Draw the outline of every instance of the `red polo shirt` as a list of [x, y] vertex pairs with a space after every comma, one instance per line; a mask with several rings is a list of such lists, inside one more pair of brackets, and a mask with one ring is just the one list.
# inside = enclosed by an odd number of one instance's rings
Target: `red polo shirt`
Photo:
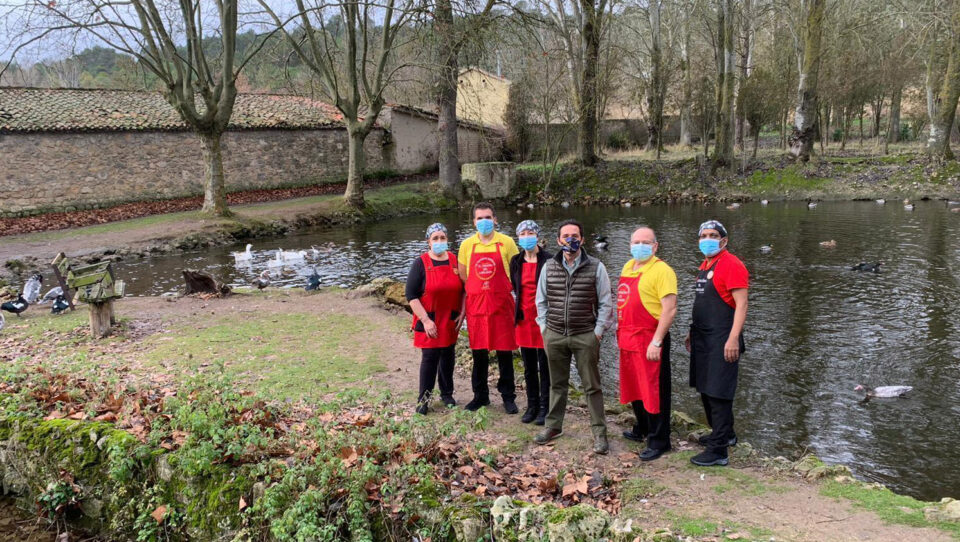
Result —
[[[736, 304], [730, 290], [749, 287], [749, 272], [739, 258], [724, 249], [721, 253], [714, 257], [717, 261], [714, 271], [713, 284], [718, 293], [727, 304], [735, 308]], [[707, 258], [700, 264], [699, 271], [709, 269], [713, 259]]]

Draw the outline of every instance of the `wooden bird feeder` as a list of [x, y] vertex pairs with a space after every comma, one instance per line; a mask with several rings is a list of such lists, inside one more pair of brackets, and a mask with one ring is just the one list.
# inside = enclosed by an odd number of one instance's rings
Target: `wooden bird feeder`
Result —
[[116, 322], [113, 309], [113, 301], [123, 297], [125, 289], [125, 282], [115, 278], [111, 262], [102, 262], [79, 267], [73, 267], [62, 252], [54, 260], [52, 265], [66, 297], [73, 309], [73, 299], [69, 294], [69, 290], [76, 290], [76, 299], [90, 305], [90, 324], [92, 336], [100, 339], [110, 334], [111, 328]]

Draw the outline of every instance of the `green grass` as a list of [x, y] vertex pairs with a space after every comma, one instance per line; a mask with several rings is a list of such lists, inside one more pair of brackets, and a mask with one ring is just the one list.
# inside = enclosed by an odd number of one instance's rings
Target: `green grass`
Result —
[[644, 498], [648, 498], [656, 495], [666, 490], [666, 487], [649, 478], [644, 478], [637, 476], [631, 478], [624, 482], [621, 488], [621, 498], [624, 503], [636, 502]]
[[744, 181], [746, 189], [756, 192], [780, 192], [786, 190], [793, 190], [816, 189], [822, 188], [829, 183], [829, 179], [814, 177], [808, 177], [803, 174], [802, 166], [787, 166], [786, 168], [755, 172]]
[[677, 534], [684, 536], [701, 537], [718, 533], [720, 529], [720, 525], [712, 521], [701, 518], [696, 518], [681, 514], [676, 514], [668, 511], [663, 515], [671, 521], [672, 530]]
[[874, 487], [858, 483], [841, 483], [834, 481], [828, 481], [822, 486], [821, 494], [838, 499], [845, 499], [854, 503], [858, 507], [873, 512], [884, 522], [905, 525], [913, 527], [929, 527], [936, 528], [951, 534], [954, 538], [960, 540], [960, 523], [933, 522], [926, 519], [923, 509], [932, 504], [919, 501], [911, 497], [897, 494], [885, 488]]
[[78, 305], [77, 310], [64, 312], [60, 315], [50, 315], [50, 305], [46, 304], [32, 307], [20, 317], [7, 314], [4, 333], [31, 339], [42, 339], [48, 332], [61, 333], [67, 333], [88, 322], [89, 312], [86, 305]]
[[228, 375], [251, 386], [265, 396], [282, 399], [315, 399], [363, 380], [386, 369], [383, 359], [385, 353], [379, 345], [364, 344], [356, 340], [372, 325], [364, 318], [353, 315], [329, 314], [274, 314], [261, 317], [250, 315], [230, 315], [204, 327], [189, 326], [174, 335], [165, 334], [151, 337], [143, 344], [148, 365], [170, 371], [199, 370], [221, 366]]

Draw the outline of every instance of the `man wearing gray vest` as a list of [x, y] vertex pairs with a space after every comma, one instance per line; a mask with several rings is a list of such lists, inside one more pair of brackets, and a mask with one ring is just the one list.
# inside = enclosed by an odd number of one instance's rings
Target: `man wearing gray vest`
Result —
[[535, 438], [536, 444], [544, 444], [561, 436], [568, 393], [571, 357], [575, 358], [591, 419], [591, 428], [594, 438], [593, 453], [604, 454], [608, 452], [607, 432], [599, 370], [599, 346], [604, 332], [608, 328], [613, 306], [610, 280], [604, 265], [598, 259], [588, 256], [581, 247], [584, 238], [582, 225], [574, 220], [566, 220], [558, 227], [558, 241], [561, 251], [545, 264], [538, 282], [536, 301], [538, 313], [537, 321], [543, 336], [550, 374], [549, 408], [544, 429]]

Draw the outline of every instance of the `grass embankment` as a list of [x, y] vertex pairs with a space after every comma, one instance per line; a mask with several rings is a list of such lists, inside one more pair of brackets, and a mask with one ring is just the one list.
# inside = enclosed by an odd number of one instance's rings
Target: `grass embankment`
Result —
[[709, 199], [744, 200], [765, 198], [772, 200], [908, 198], [955, 198], [960, 191], [960, 165], [953, 163], [942, 166], [931, 166], [923, 154], [904, 150], [902, 155], [820, 156], [805, 164], [792, 163], [779, 153], [768, 152], [742, 170], [710, 172], [711, 166], [695, 159], [667, 154], [658, 162], [643, 154], [615, 154], [595, 168], [582, 168], [571, 163], [561, 164], [556, 170], [539, 164], [527, 164], [519, 167], [519, 174], [526, 189], [525, 197], [550, 203], [569, 202], [603, 203], [676, 201]]
[[[409, 344], [407, 316], [384, 311], [377, 302], [334, 290], [317, 293], [269, 290], [217, 300], [129, 298], [116, 305], [121, 324], [113, 338], [91, 342], [85, 329], [86, 311], [52, 317], [33, 307], [21, 318], [9, 318], [0, 338], [0, 440], [7, 459], [0, 466], [8, 487], [21, 494], [21, 504], [61, 523], [74, 521], [118, 539], [262, 539], [293, 540], [380, 539], [461, 540], [490, 526], [489, 508], [497, 496], [551, 504], [546, 521], [563, 522], [587, 512], [571, 505], [587, 502], [631, 523], [631, 535], [646, 540], [748, 540], [947, 539], [960, 536], [956, 524], [926, 520], [923, 503], [856, 482], [811, 459], [800, 464], [762, 459], [746, 445], [738, 446], [730, 469], [702, 469], [688, 463], [697, 447], [681, 437], [674, 441], [674, 452], [651, 464], [637, 461], [638, 446], [615, 437], [633, 421], [620, 407], [610, 407], [611, 455], [590, 456], [589, 420], [580, 401], [572, 403], [563, 438], [547, 448], [531, 445], [537, 427], [523, 425], [496, 404], [475, 414], [434, 404], [428, 417], [411, 417], [416, 387], [418, 354]], [[457, 368], [457, 400], [469, 399], [468, 366]], [[683, 438], [694, 426], [679, 416], [674, 428]]]

